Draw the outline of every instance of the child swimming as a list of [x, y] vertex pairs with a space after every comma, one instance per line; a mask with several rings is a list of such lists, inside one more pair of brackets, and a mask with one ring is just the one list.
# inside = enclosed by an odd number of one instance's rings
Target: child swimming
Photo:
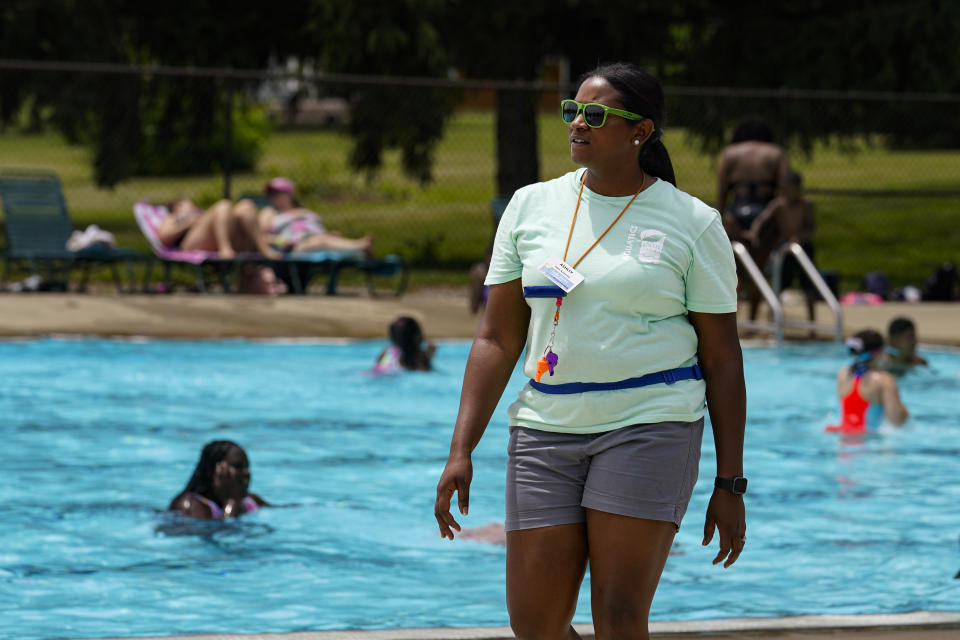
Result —
[[243, 448], [231, 441], [221, 440], [207, 443], [202, 450], [200, 458], [186, 487], [171, 502], [167, 510], [200, 519], [223, 520], [254, 511], [269, 504], [256, 494], [248, 491], [251, 477], [248, 458]]
[[884, 351], [884, 341], [882, 336], [874, 330], [863, 330], [845, 342], [854, 360], [852, 364], [841, 369], [837, 376], [837, 392], [841, 405], [842, 419], [840, 424], [826, 427], [826, 431], [847, 434], [863, 434], [874, 421], [867, 418], [872, 407], [882, 410], [883, 417], [893, 425], [902, 425], [908, 417], [908, 411], [900, 400], [897, 382], [891, 374], [878, 368], [878, 362]]
[[896, 376], [904, 375], [915, 366], [924, 366], [928, 364], [925, 358], [916, 353], [917, 341], [916, 327], [912, 320], [903, 316], [892, 319], [888, 327], [888, 345], [885, 350], [883, 368]]
[[431, 371], [431, 361], [436, 348], [432, 342], [428, 342], [423, 348], [424, 337], [419, 324], [413, 317], [401, 316], [392, 322], [389, 329], [391, 344], [381, 352], [374, 367], [374, 373], [389, 373], [402, 370], [423, 371]]

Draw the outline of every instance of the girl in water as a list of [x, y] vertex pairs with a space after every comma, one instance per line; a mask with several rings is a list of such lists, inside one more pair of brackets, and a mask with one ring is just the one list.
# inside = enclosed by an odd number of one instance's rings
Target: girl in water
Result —
[[841, 405], [842, 419], [840, 424], [828, 426], [827, 431], [848, 434], [861, 434], [874, 427], [884, 418], [893, 425], [900, 426], [907, 420], [908, 412], [900, 399], [897, 382], [891, 374], [878, 368], [879, 360], [884, 351], [884, 341], [882, 336], [874, 330], [862, 330], [846, 341], [846, 345], [854, 359], [852, 364], [841, 369], [837, 376], [837, 392]]
[[391, 345], [381, 352], [374, 367], [374, 373], [389, 373], [402, 370], [421, 371], [431, 371], [431, 361], [436, 349], [435, 345], [431, 342], [427, 342], [423, 348], [424, 337], [419, 324], [414, 318], [406, 316], [400, 316], [391, 324], [389, 330]]
[[222, 440], [211, 442], [205, 445], [190, 480], [184, 490], [171, 501], [168, 509], [197, 519], [223, 520], [258, 510], [262, 506], [270, 506], [261, 497], [248, 491], [251, 478], [248, 459], [244, 449], [232, 441]]

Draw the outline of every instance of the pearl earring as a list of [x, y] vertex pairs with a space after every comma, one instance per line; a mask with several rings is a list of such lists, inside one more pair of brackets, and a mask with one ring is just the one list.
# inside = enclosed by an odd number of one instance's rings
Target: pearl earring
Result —
[[633, 143], [636, 146], [638, 146], [640, 143], [639, 139], [634, 138]]

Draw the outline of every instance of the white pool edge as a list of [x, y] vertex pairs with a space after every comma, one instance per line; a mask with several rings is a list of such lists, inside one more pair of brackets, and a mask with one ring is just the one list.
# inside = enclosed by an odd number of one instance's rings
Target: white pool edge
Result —
[[[775, 618], [734, 618], [688, 621], [655, 621], [650, 623], [650, 633], [662, 636], [681, 634], [705, 634], [746, 632], [827, 631], [845, 629], [861, 629], [960, 628], [960, 612], [927, 611], [890, 614], [810, 615]], [[509, 640], [515, 637], [508, 627], [466, 627], [462, 628], [418, 628], [402, 629], [319, 631], [258, 634], [202, 634], [175, 636], [124, 638], [105, 638], [100, 640], [202, 640]], [[593, 630], [590, 624], [573, 625], [581, 635], [592, 636]]]

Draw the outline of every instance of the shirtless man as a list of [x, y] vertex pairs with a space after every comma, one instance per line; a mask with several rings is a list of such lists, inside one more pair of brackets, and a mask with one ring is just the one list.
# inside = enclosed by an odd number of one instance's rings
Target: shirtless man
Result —
[[[789, 169], [789, 163], [784, 149], [773, 142], [773, 134], [768, 124], [759, 117], [746, 117], [739, 122], [733, 133], [732, 143], [722, 152], [718, 167], [718, 209], [724, 217], [724, 225], [731, 240], [741, 240], [755, 219], [775, 196]], [[728, 208], [731, 193], [734, 199]]]
[[[781, 187], [781, 195], [770, 202], [744, 235], [745, 240], [752, 246], [758, 266], [762, 269], [766, 263], [772, 250], [785, 244], [799, 243], [812, 262], [814, 255], [812, 239], [815, 228], [814, 204], [802, 195], [802, 175], [788, 170]], [[805, 294], [809, 321], [814, 321], [814, 304], [817, 298], [815, 287], [792, 253], [786, 253], [781, 272], [781, 290], [791, 286], [796, 274], [799, 274], [800, 284]], [[751, 299], [751, 319], [756, 315], [756, 303]]]

